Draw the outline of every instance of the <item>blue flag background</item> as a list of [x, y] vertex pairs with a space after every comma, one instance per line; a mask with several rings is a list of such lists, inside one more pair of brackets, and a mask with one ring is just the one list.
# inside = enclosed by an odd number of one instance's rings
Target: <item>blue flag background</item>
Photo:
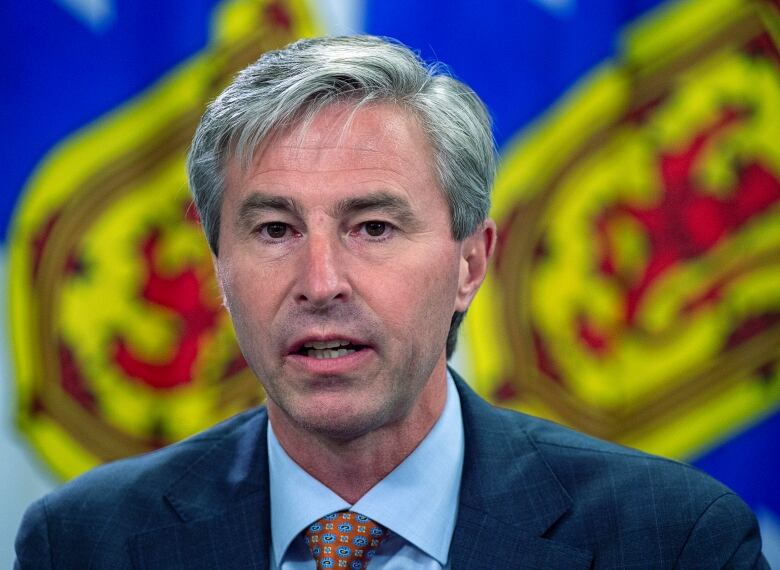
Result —
[[104, 0], [105, 13], [90, 17], [89, 5], [102, 3], [32, 0], [28, 2], [5, 2], [0, 17], [0, 53], [4, 53], [0, 113], [5, 134], [0, 147], [5, 158], [3, 191], [0, 195], [0, 225], [5, 231], [20, 192], [36, 165], [58, 142], [121, 104], [148, 87], [162, 75], [204, 46], [207, 42], [211, 13], [218, 0], [194, 0], [183, 3], [163, 2], [158, 3]]

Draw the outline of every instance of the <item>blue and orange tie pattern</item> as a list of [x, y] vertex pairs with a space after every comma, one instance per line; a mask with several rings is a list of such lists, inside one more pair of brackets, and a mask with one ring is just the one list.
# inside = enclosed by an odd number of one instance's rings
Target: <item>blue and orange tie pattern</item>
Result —
[[306, 529], [304, 538], [317, 564], [317, 569], [337, 569], [364, 570], [373, 558], [382, 540], [388, 536], [389, 531], [365, 516], [357, 513], [345, 511], [330, 514], [314, 522]]

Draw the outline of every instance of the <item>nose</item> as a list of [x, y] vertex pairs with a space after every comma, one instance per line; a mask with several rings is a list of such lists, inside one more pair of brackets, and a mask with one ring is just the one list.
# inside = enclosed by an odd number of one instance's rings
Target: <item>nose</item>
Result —
[[310, 234], [306, 244], [299, 278], [295, 286], [295, 298], [298, 303], [308, 304], [314, 308], [324, 308], [334, 302], [349, 300], [352, 293], [351, 286], [347, 278], [343, 255], [338, 240], [321, 234]]

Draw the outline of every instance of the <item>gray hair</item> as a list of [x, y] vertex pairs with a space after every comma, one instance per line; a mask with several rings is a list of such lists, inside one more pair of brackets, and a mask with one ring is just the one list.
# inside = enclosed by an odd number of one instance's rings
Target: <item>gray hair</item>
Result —
[[[391, 102], [412, 113], [427, 134], [433, 149], [435, 172], [449, 206], [453, 239], [461, 240], [472, 234], [487, 217], [490, 206], [490, 193], [495, 172], [495, 149], [489, 116], [483, 103], [469, 87], [447, 74], [441, 64], [428, 65], [407, 47], [391, 39], [368, 36], [343, 36], [299, 40], [280, 50], [267, 52], [237, 75], [235, 79], [208, 107], [195, 133], [187, 162], [190, 187], [210, 248], [218, 256], [219, 226], [227, 160], [236, 159], [248, 166], [254, 154], [273, 133], [290, 125], [308, 122], [326, 106], [343, 102], [352, 103], [357, 108], [370, 103]], [[446, 346], [448, 357], [454, 348], [456, 329], [463, 315], [455, 313]]]

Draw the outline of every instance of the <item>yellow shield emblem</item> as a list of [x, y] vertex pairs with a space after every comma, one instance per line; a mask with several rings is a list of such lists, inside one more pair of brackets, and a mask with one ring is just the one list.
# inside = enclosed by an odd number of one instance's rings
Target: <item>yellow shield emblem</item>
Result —
[[590, 433], [668, 455], [686, 455], [777, 406], [780, 396], [780, 58], [778, 52], [780, 23], [777, 3], [730, 0], [699, 0], [674, 4], [634, 25], [625, 35], [620, 60], [599, 68], [547, 117], [508, 151], [497, 181], [494, 212], [501, 229], [495, 272], [474, 304], [468, 324], [479, 390], [496, 402], [552, 418]]
[[191, 136], [205, 105], [235, 73], [265, 51], [315, 33], [311, 16], [301, 0], [231, 0], [218, 6], [211, 46], [124, 107], [67, 140], [42, 162], [30, 181], [15, 216], [10, 239], [10, 285], [13, 344], [19, 393], [19, 423], [45, 461], [61, 476], [70, 478], [102, 462], [151, 450], [194, 433], [262, 400], [261, 390], [241, 357], [213, 280], [209, 253], [188, 196], [184, 160]]

